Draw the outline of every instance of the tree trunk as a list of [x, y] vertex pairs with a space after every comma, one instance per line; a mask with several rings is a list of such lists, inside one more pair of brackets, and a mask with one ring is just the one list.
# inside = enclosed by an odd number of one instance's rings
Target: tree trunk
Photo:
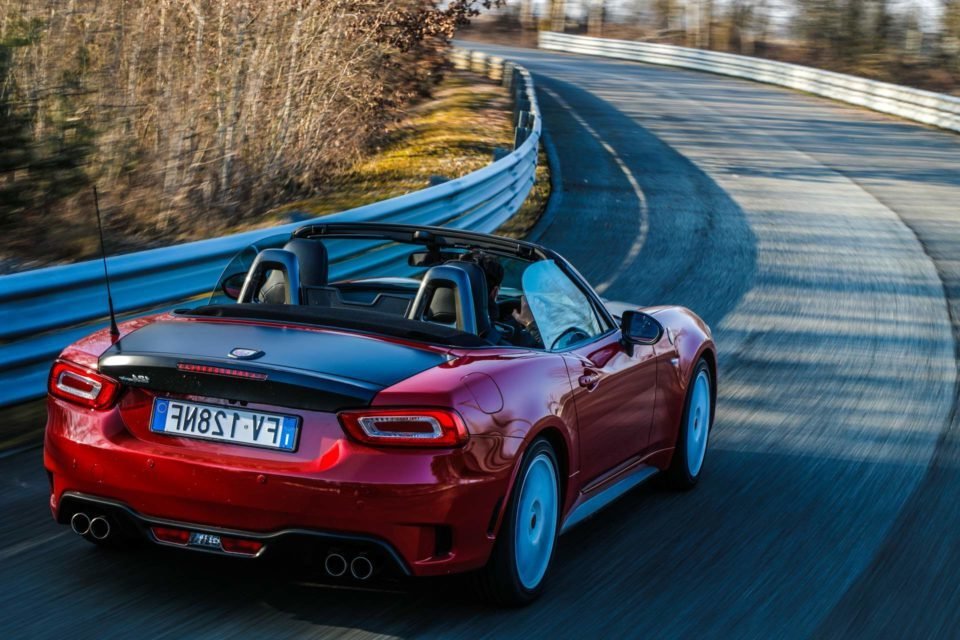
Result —
[[588, 35], [598, 37], [602, 35], [605, 7], [605, 0], [591, 0], [588, 17]]
[[533, 12], [533, 0], [521, 0], [520, 7], [519, 19], [522, 29], [536, 29], [536, 23]]
[[551, 31], [562, 32], [565, 30], [566, 16], [566, 0], [550, 0]]

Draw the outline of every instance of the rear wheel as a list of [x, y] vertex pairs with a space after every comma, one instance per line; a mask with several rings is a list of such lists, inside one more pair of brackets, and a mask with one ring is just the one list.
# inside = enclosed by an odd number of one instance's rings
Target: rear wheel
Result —
[[714, 413], [712, 405], [712, 388], [710, 368], [706, 360], [701, 359], [694, 368], [688, 388], [676, 446], [671, 464], [666, 473], [666, 479], [669, 486], [678, 489], [689, 489], [696, 485], [701, 474], [710, 432], [712, 427]]
[[497, 604], [515, 606], [527, 604], [540, 595], [553, 558], [558, 532], [560, 501], [558, 466], [555, 454], [550, 444], [544, 439], [537, 439], [526, 453], [490, 560], [479, 576], [480, 587], [487, 599]]

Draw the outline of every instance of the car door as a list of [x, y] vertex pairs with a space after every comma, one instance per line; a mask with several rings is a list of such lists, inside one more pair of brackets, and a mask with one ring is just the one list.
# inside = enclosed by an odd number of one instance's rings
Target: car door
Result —
[[620, 341], [620, 333], [616, 331], [593, 342], [576, 348], [564, 354], [573, 389], [574, 401], [578, 422], [582, 481], [586, 484], [642, 452], [648, 447], [656, 394], [657, 359], [653, 346], [634, 345], [633, 355], [628, 355]]
[[544, 260], [530, 265], [523, 274], [523, 292], [545, 349], [563, 354], [572, 385], [580, 445], [580, 471], [584, 482], [589, 482], [644, 450], [648, 443], [656, 393], [656, 361], [653, 347], [636, 346], [630, 356], [620, 341], [620, 332], [598, 313], [589, 296], [552, 261]]

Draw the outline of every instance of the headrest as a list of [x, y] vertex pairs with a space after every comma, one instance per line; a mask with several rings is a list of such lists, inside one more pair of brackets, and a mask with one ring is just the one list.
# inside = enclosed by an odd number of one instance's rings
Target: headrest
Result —
[[478, 335], [484, 336], [488, 331], [491, 325], [489, 310], [489, 291], [484, 271], [478, 264], [470, 262], [447, 263], [447, 266], [454, 266], [466, 272], [470, 285], [470, 291], [477, 320]]
[[328, 256], [326, 248], [320, 240], [304, 238], [295, 238], [286, 243], [284, 249], [294, 254], [297, 258], [300, 269], [300, 282], [303, 287], [321, 287], [327, 285], [328, 277]]
[[271, 303], [301, 304], [300, 272], [299, 261], [293, 252], [283, 249], [268, 248], [262, 251], [256, 256], [248, 271], [238, 301], [240, 303], [260, 302]]
[[443, 287], [436, 289], [430, 302], [427, 312], [426, 319], [435, 322], [443, 324], [452, 324], [456, 322], [457, 307], [454, 288]]
[[[483, 337], [489, 333], [491, 326], [488, 302], [488, 292], [484, 272], [478, 265], [466, 262], [453, 261], [429, 269], [424, 275], [418, 294], [408, 314], [408, 318], [423, 321], [430, 321], [430, 317], [437, 309], [434, 305], [435, 297], [448, 295], [443, 290], [455, 291], [456, 301], [453, 306], [457, 329]], [[444, 307], [449, 307], [449, 301], [441, 298], [435, 303]]]

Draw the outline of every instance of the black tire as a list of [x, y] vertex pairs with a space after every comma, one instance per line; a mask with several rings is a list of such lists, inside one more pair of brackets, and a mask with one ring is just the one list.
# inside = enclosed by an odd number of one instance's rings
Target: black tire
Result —
[[[518, 607], [526, 605], [537, 599], [543, 592], [553, 561], [559, 529], [560, 510], [562, 506], [562, 495], [559, 483], [559, 467], [554, 450], [546, 439], [540, 438], [533, 442], [523, 457], [522, 465], [508, 503], [501, 528], [488, 563], [477, 575], [478, 590], [487, 602], [500, 606]], [[521, 581], [517, 570], [515, 545], [516, 535], [517, 511], [523, 482], [531, 463], [540, 455], [548, 456], [553, 465], [555, 482], [557, 482], [557, 519], [554, 529], [553, 543], [545, 572], [539, 583], [532, 589], [526, 587]]]
[[688, 461], [691, 454], [687, 434], [688, 417], [690, 410], [694, 387], [694, 382], [702, 372], [706, 372], [710, 394], [710, 411], [707, 435], [707, 446], [709, 442], [709, 436], [712, 431], [715, 412], [712, 390], [713, 386], [713, 376], [709, 365], [705, 359], [700, 359], [694, 368], [691, 374], [684, 403], [684, 408], [678, 430], [677, 444], [669, 467], [663, 475], [664, 484], [670, 489], [681, 490], [688, 490], [696, 486], [702, 474], [703, 466], [701, 465], [696, 474], [691, 474]]

